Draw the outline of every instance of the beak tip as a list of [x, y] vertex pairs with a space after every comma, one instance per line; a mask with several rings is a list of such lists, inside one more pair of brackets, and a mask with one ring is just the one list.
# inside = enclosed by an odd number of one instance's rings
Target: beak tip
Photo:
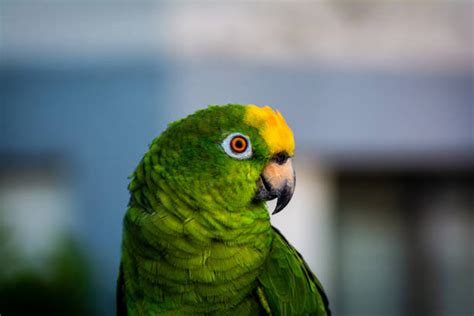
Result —
[[272, 215], [275, 215], [280, 212], [283, 208], [279, 208], [278, 205], [272, 213]]
[[272, 211], [272, 215], [274, 215], [278, 213], [284, 209], [289, 203], [293, 194], [293, 188], [287, 187], [285, 189], [279, 197], [278, 196], [277, 204], [273, 212]]

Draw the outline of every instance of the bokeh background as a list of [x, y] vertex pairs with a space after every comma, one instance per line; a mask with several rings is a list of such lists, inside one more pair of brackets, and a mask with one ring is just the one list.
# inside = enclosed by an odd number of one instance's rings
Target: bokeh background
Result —
[[473, 1], [262, 2], [40, 1], [0, 0], [0, 315], [20, 315], [30, 312], [53, 315], [114, 315], [115, 283], [119, 263], [122, 219], [128, 202], [127, 179], [152, 140], [166, 128], [166, 124], [209, 104], [243, 103], [268, 104], [281, 111], [296, 135], [297, 190], [288, 208], [271, 219], [305, 257], [326, 288], [335, 315], [472, 315], [474, 311], [473, 275], [474, 271], [473, 168]]

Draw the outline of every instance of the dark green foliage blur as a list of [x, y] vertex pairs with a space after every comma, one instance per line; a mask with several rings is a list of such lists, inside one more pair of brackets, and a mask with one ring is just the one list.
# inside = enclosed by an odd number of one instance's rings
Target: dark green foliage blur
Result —
[[0, 314], [5, 315], [86, 315], [91, 313], [91, 307], [87, 293], [90, 286], [90, 279], [85, 258], [77, 244], [71, 239], [65, 239], [45, 264], [48, 268], [46, 273], [27, 266], [23, 267], [19, 271], [12, 273], [3, 273], [21, 262], [15, 250], [8, 242], [8, 231], [0, 226], [0, 256], [2, 260], [2, 273], [0, 273]]

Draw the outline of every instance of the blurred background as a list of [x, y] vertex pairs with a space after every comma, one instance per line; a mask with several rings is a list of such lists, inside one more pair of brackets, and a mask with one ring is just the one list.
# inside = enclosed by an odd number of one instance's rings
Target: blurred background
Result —
[[297, 189], [289, 208], [271, 219], [303, 255], [326, 288], [334, 315], [472, 315], [474, 311], [473, 115], [473, 1], [373, 2], [272, 2], [35, 1], [0, 0], [0, 315], [20, 315], [29, 312], [54, 315], [115, 315], [115, 288], [120, 252], [122, 219], [128, 202], [127, 176], [131, 174], [152, 139], [164, 130], [167, 124], [209, 104], [243, 103], [268, 104], [282, 112], [296, 136]]

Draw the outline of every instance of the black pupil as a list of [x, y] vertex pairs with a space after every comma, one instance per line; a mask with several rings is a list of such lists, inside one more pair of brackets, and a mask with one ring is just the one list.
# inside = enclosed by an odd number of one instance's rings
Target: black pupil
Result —
[[244, 145], [243, 141], [239, 139], [240, 140], [237, 140], [235, 144], [236, 148], [240, 150], [241, 149], [243, 149]]

